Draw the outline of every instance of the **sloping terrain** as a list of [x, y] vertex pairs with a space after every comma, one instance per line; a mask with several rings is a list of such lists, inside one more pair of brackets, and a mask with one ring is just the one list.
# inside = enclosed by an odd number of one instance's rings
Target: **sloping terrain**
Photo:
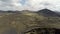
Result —
[[[51, 17], [53, 16], [47, 17], [43, 16], [43, 15], [31, 12], [24, 12], [20, 13], [5, 13], [4, 15], [4, 13], [0, 15], [0, 34], [8, 34], [7, 30], [8, 31], [12, 30], [12, 32], [15, 32], [13, 31], [14, 29], [16, 34], [17, 31], [17, 34], [22, 34], [20, 33], [25, 32], [35, 28], [53, 28], [60, 29], [60, 17]], [[12, 34], [14, 34], [14, 33], [9, 32]], [[3, 33], [6, 32], [7, 32], [7, 33]]]
[[45, 16], [50, 17], [51, 16], [56, 17], [60, 17], [60, 15], [57, 13], [48, 9], [41, 9], [43, 10], [39, 10], [37, 13], [42, 15]]

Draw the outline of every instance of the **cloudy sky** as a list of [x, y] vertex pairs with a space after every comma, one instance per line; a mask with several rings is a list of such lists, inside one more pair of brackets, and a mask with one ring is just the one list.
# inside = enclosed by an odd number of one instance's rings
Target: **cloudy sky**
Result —
[[60, 11], [60, 0], [0, 0], [0, 10], [31, 10], [35, 11], [40, 10], [46, 8], [47, 8], [54, 11], [57, 10], [55, 11]]

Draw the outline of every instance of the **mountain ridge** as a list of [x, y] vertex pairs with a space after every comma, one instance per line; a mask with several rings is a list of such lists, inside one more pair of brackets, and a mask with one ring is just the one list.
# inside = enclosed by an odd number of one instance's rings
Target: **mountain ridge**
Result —
[[59, 12], [55, 12], [51, 10], [47, 9], [41, 9], [43, 10], [35, 11], [31, 11], [27, 10], [19, 11], [1, 11], [0, 9], [0, 13], [36, 13], [40, 15], [40, 14], [47, 17], [53, 16], [54, 17], [60, 17], [60, 16]]
[[41, 14], [44, 16], [48, 16], [46, 17], [52, 16], [56, 17], [54, 16], [60, 17], [60, 15], [57, 13], [48, 9], [44, 9], [40, 10], [36, 13]]

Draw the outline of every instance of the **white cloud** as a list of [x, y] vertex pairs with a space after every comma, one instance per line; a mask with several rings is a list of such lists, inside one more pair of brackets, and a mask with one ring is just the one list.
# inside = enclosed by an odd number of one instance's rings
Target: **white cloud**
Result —
[[33, 11], [40, 10], [46, 8], [51, 9], [49, 10], [53, 10], [60, 11], [60, 0], [25, 0], [26, 2], [24, 5], [20, 3], [22, 1], [20, 0], [0, 0], [0, 10], [35, 10]]
[[32, 8], [33, 6], [33, 9], [38, 10], [38, 9], [47, 8], [54, 11], [54, 10], [59, 11], [60, 11], [59, 8], [60, 10], [60, 0], [44, 0], [46, 1], [42, 0], [31, 0], [33, 1], [29, 0], [29, 4]]

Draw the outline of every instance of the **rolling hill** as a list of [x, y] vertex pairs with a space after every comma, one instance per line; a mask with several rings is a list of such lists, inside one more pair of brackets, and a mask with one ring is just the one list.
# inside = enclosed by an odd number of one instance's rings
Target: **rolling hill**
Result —
[[[6, 12], [4, 13], [0, 13], [0, 34], [4, 34], [2, 33], [6, 34], [10, 34], [11, 33], [12, 34], [13, 31], [14, 33], [14, 31], [18, 33], [17, 34], [23, 33], [36, 28], [53, 28], [60, 29], [60, 18], [58, 14], [52, 11], [47, 9], [42, 9], [44, 10], [41, 10], [37, 12], [25, 11], [19, 12], [15, 13], [17, 12], [12, 13], [12, 10], [10, 13]], [[5, 31], [6, 33], [4, 33]], [[9, 31], [10, 33], [8, 33]], [[47, 16], [48, 16], [48, 17], [47, 18]], [[56, 16], [57, 16], [57, 17], [56, 18]], [[6, 32], [6, 31], [7, 31], [8, 32]], [[11, 32], [11, 31], [12, 31], [12, 32]]]
[[60, 17], [60, 15], [57, 13], [48, 9], [41, 9], [43, 10], [39, 10], [37, 13], [42, 15], [45, 16], [49, 17], [50, 16], [56, 17]]

